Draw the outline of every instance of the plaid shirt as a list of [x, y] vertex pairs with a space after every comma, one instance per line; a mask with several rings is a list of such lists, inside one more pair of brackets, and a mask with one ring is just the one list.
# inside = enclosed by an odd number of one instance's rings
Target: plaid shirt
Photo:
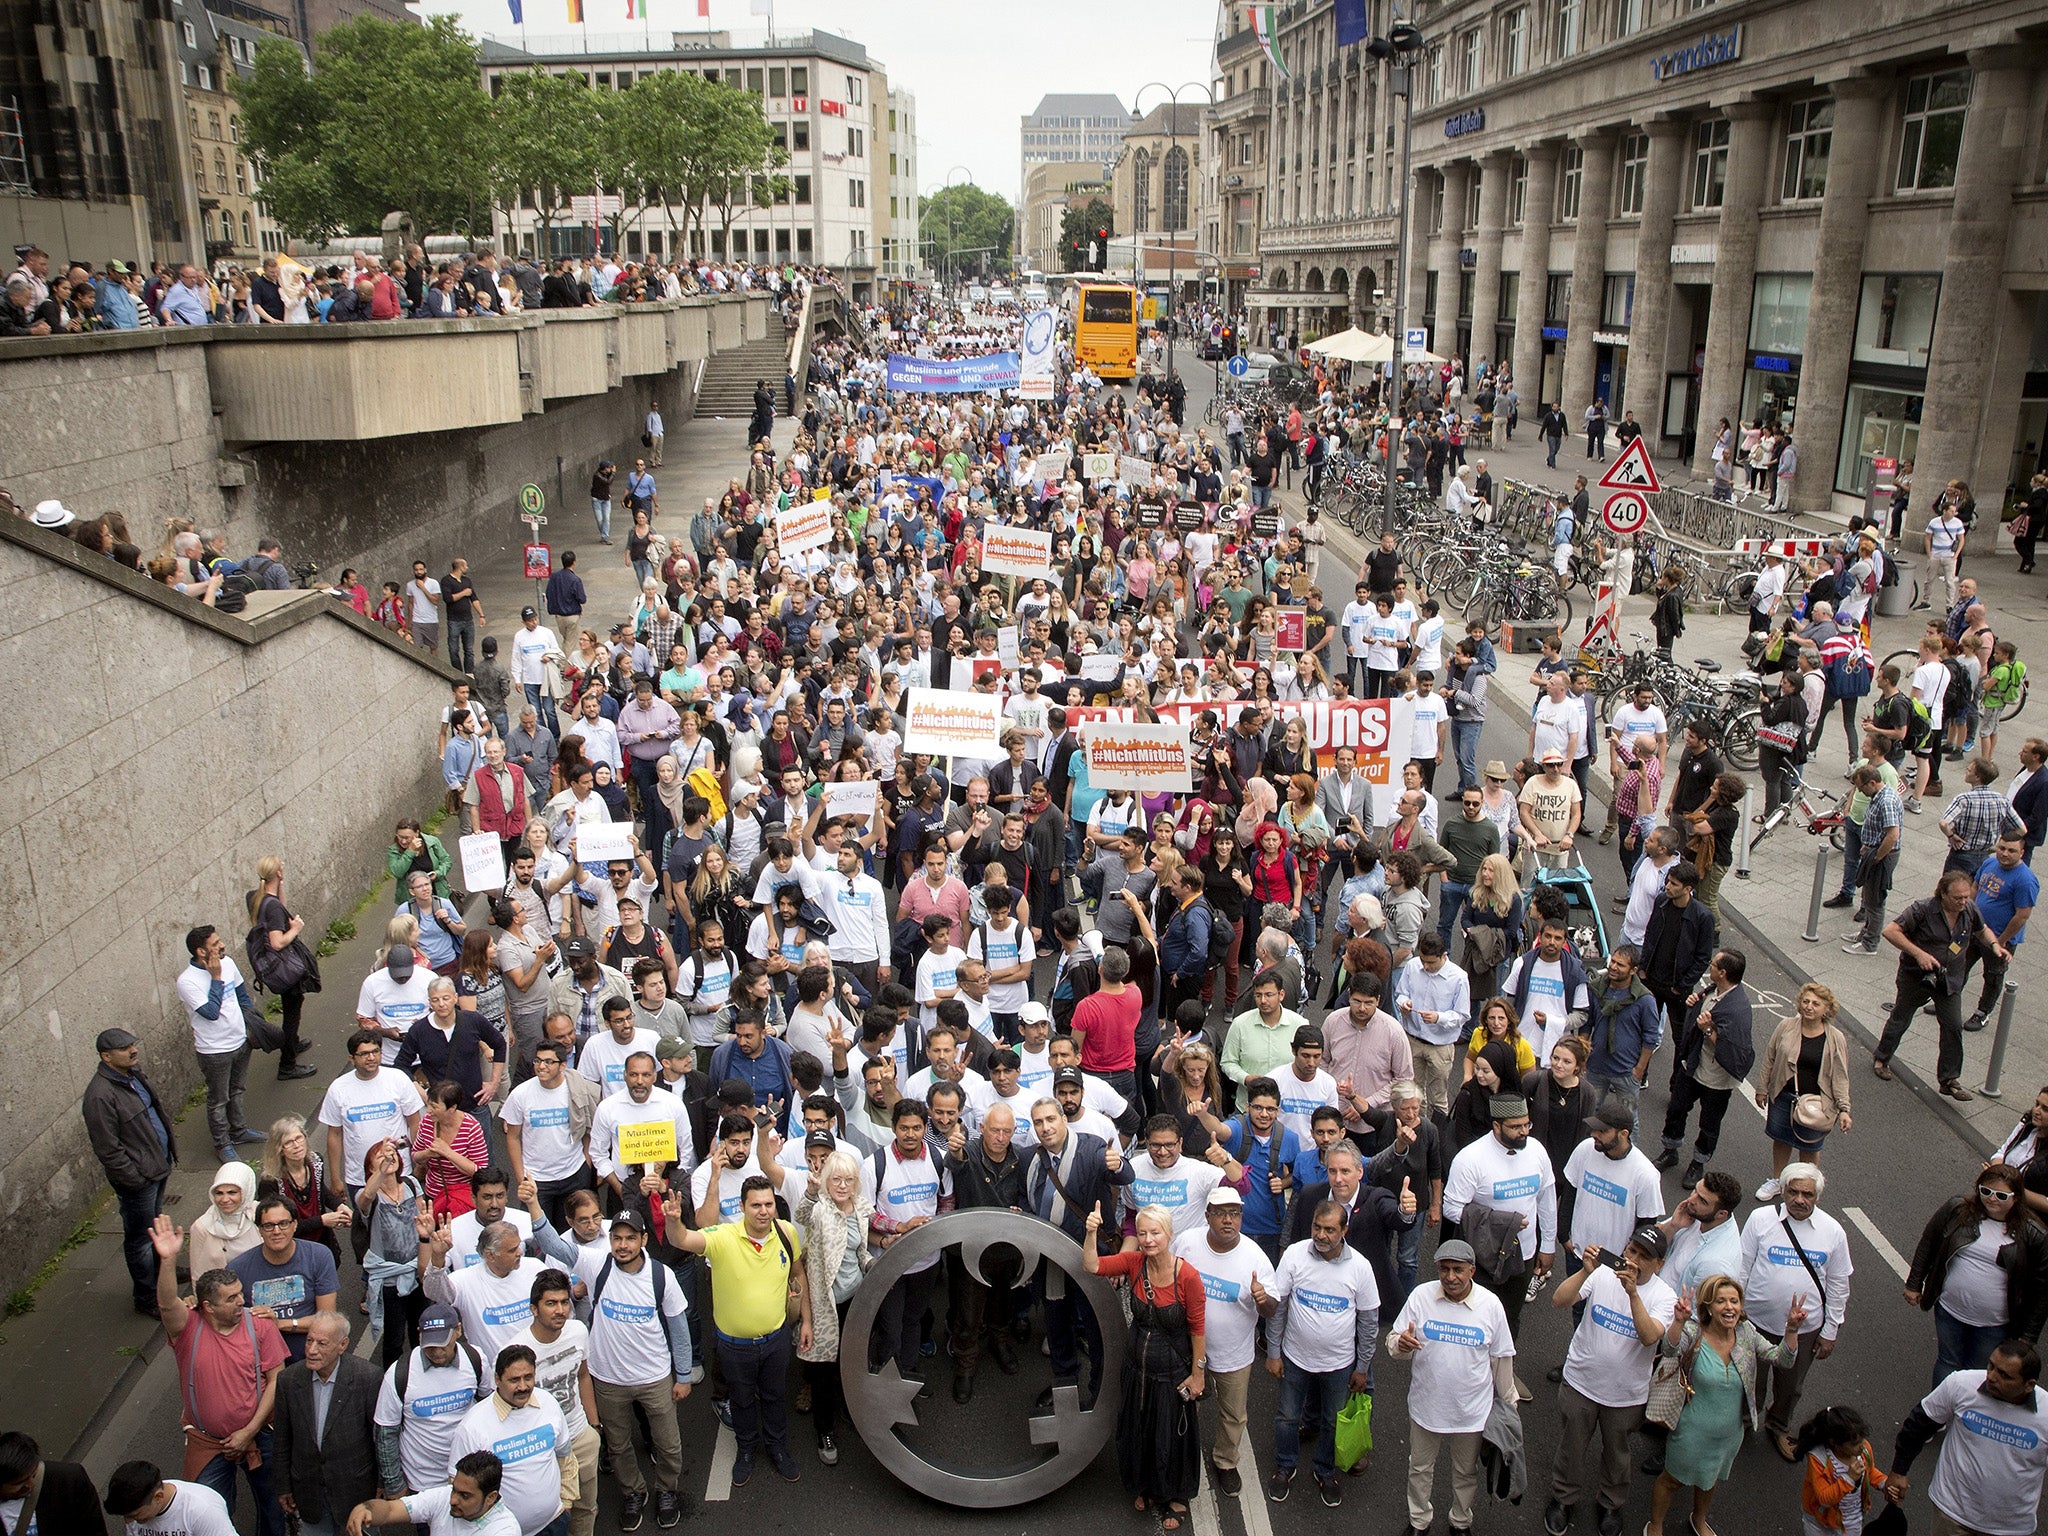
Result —
[[1962, 791], [1952, 799], [1941, 818], [1941, 826], [1950, 833], [1957, 850], [1989, 854], [2002, 834], [2024, 832], [2024, 823], [2001, 793], [1987, 786]]
[[1887, 830], [1895, 828], [1903, 829], [1904, 806], [1899, 791], [1887, 783], [1871, 796], [1861, 827], [1861, 848], [1867, 852], [1877, 846]]

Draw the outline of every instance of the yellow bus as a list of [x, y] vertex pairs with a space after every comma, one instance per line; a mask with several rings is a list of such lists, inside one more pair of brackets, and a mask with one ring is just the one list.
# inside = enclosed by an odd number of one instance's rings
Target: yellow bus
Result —
[[1074, 352], [1077, 365], [1084, 365], [1106, 382], [1129, 382], [1136, 374], [1139, 325], [1139, 294], [1130, 285], [1099, 282], [1082, 282], [1077, 285]]

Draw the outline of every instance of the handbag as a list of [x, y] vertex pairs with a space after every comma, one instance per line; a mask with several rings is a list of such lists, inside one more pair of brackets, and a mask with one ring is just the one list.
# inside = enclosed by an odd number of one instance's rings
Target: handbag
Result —
[[1335, 1430], [1335, 1461], [1340, 1471], [1349, 1472], [1372, 1450], [1371, 1417], [1373, 1399], [1370, 1392], [1353, 1392], [1338, 1415]]
[[1644, 1412], [1646, 1420], [1660, 1425], [1668, 1430], [1676, 1430], [1685, 1406], [1693, 1393], [1691, 1378], [1692, 1367], [1700, 1342], [1696, 1335], [1693, 1346], [1682, 1354], [1660, 1355], [1653, 1370]]
[[1803, 735], [1795, 730], [1779, 726], [1760, 726], [1755, 728], [1755, 734], [1760, 745], [1788, 754], [1796, 753], [1803, 740]]
[[1791, 1107], [1791, 1116], [1795, 1125], [1809, 1132], [1824, 1133], [1832, 1129], [1835, 1121], [1833, 1102], [1823, 1094], [1798, 1094]]

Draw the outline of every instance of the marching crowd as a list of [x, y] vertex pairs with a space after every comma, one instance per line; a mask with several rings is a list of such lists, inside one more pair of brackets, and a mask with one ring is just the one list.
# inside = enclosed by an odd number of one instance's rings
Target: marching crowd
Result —
[[[82, 1111], [122, 1208], [136, 1308], [162, 1319], [179, 1367], [184, 1465], [124, 1464], [103, 1499], [133, 1530], [223, 1536], [244, 1482], [264, 1536], [406, 1522], [494, 1536], [588, 1536], [608, 1477], [623, 1531], [681, 1519], [687, 1446], [676, 1406], [700, 1388], [736, 1439], [735, 1488], [763, 1461], [793, 1482], [792, 1411], [830, 1468], [843, 1433], [842, 1346], [929, 1396], [941, 1349], [956, 1404], [997, 1401], [1040, 1337], [1050, 1372], [1037, 1412], [1083, 1407], [1104, 1389], [1105, 1330], [1125, 1330], [1116, 1459], [1135, 1509], [1181, 1531], [1202, 1474], [1237, 1496], [1255, 1366], [1277, 1382], [1265, 1499], [1286, 1501], [1305, 1462], [1322, 1504], [1341, 1504], [1374, 1411], [1407, 1417], [1406, 1526], [1472, 1528], [1481, 1484], [1539, 1496], [1545, 1531], [1618, 1533], [1644, 1476], [1653, 1534], [1680, 1497], [1699, 1536], [1752, 1428], [1802, 1470], [1805, 1528], [1854, 1536], [1926, 1475], [1936, 1529], [2013, 1536], [2033, 1531], [2048, 1445], [2036, 1344], [2048, 1299], [2048, 1097], [1926, 1226], [1906, 1294], [1933, 1313], [1938, 1365], [1925, 1397], [1875, 1406], [1899, 1426], [1888, 1457], [1853, 1407], [1800, 1408], [1849, 1322], [1853, 1261], [1820, 1164], [1829, 1138], [1852, 1133], [1848, 1044], [1819, 983], [1767, 1031], [1718, 912], [1743, 780], [1639, 694], [1601, 739], [1583, 676], [1555, 657], [1519, 760], [1478, 760], [1496, 658], [1483, 626], [1453, 634], [1386, 542], [1325, 602], [1320, 520], [1273, 516], [1286, 424], [1252, 419], [1223, 443], [1181, 426], [1170, 389], [1124, 395], [1073, 369], [1046, 400], [888, 393], [883, 359], [962, 323], [938, 300], [868, 314], [872, 344], [821, 342], [788, 449], [776, 452], [764, 383], [745, 465], [696, 511], [629, 500], [638, 597], [614, 624], [593, 619], [571, 556], [507, 636], [486, 636], [441, 716], [446, 824], [399, 823], [388, 854], [393, 899], [340, 1068], [301, 1113], [252, 1127], [242, 1097], [252, 1051], [277, 1050], [282, 1080], [317, 1078], [300, 1018], [322, 979], [280, 857], [260, 861], [246, 916], [193, 927], [176, 989], [190, 1017], [219, 1175], [188, 1231], [161, 1213], [178, 1141], [129, 1031], [107, 1029]], [[2030, 820], [1990, 788], [1981, 757], [1949, 814], [1953, 873], [1889, 922], [1867, 877], [1864, 931], [1900, 954], [1900, 1033], [1930, 997], [1945, 1029], [1971, 964], [2005, 965], [2032, 906]], [[1111, 1312], [1061, 1267], [893, 1248], [927, 1225], [987, 1207], [1055, 1225], [1125, 1297]], [[1586, 853], [1592, 757], [1608, 758], [1628, 894], [1618, 942], [1603, 955], [1552, 875]], [[1093, 785], [1081, 731], [1105, 718], [1189, 725], [1190, 789]], [[923, 689], [1001, 699], [999, 756], [932, 756], [907, 737]], [[1867, 866], [1893, 858], [1903, 807], [1875, 720], [1859, 775]], [[1735, 1093], [1764, 1108], [1776, 1174], [1751, 1196], [1715, 1159]], [[456, 655], [463, 565], [394, 594]], [[1044, 577], [992, 576], [982, 558], [997, 522], [1051, 534]], [[1407, 733], [1369, 764], [1315, 734], [1368, 706]], [[1521, 1360], [1523, 1312], [1542, 1298], [1574, 1321], [1562, 1360]], [[1528, 1465], [1519, 1414], [1540, 1396], [1562, 1429], [1550, 1467]], [[381, 1358], [353, 1354], [339, 1291], [353, 1265]], [[825, 499], [830, 539], [784, 551], [780, 514]], [[0, 1437], [0, 1522], [19, 1530], [24, 1455]], [[1376, 404], [1330, 388], [1328, 428], [1368, 430]], [[864, 1343], [842, 1330], [862, 1288], [886, 1284]], [[1661, 1128], [1641, 1120], [1653, 1064], [1670, 1085]], [[609, 479], [591, 497], [608, 538]]]

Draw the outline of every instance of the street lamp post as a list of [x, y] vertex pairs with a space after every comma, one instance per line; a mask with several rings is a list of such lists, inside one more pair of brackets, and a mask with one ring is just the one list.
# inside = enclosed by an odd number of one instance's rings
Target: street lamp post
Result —
[[[1173, 377], [1176, 329], [1174, 311], [1177, 304], [1177, 230], [1169, 230], [1169, 299], [1166, 319], [1167, 349], [1167, 378]], [[1180, 89], [1194, 89], [1203, 92], [1213, 110], [1215, 103], [1213, 87], [1199, 82], [1188, 82], [1177, 88], [1169, 88], [1161, 82], [1151, 82], [1139, 90], [1133, 101], [1134, 115], [1143, 116], [1135, 111], [1144, 90], [1154, 88], [1168, 90], [1171, 107], [1169, 114], [1169, 148], [1168, 167], [1177, 144], [1178, 110], [1178, 93]], [[1195, 184], [1195, 175], [1192, 164], [1188, 174], [1181, 213], [1182, 224], [1188, 221]], [[1162, 171], [1161, 216], [1166, 212], [1165, 175]], [[1138, 231], [1133, 231], [1134, 252], [1136, 247]]]
[[[1394, 285], [1393, 355], [1389, 384], [1394, 413], [1399, 410], [1405, 359], [1405, 306], [1410, 218], [1413, 71], [1424, 50], [1423, 33], [1412, 21], [1396, 20], [1385, 36], [1374, 35], [1365, 46], [1370, 57], [1390, 63], [1389, 89], [1404, 102], [1398, 214], [1397, 255]], [[1382, 533], [1395, 532], [1396, 496], [1394, 414], [1390, 412]]]
[[[957, 244], [957, 212], [952, 201], [947, 199], [947, 209], [949, 236], [946, 257], [946, 265], [949, 275], [957, 275], [957, 266], [955, 248]], [[942, 186], [942, 194], [956, 184], [953, 178], [956, 172], [965, 177], [965, 184], [973, 185], [973, 173], [962, 165], [957, 164], [948, 170], [945, 181]]]

